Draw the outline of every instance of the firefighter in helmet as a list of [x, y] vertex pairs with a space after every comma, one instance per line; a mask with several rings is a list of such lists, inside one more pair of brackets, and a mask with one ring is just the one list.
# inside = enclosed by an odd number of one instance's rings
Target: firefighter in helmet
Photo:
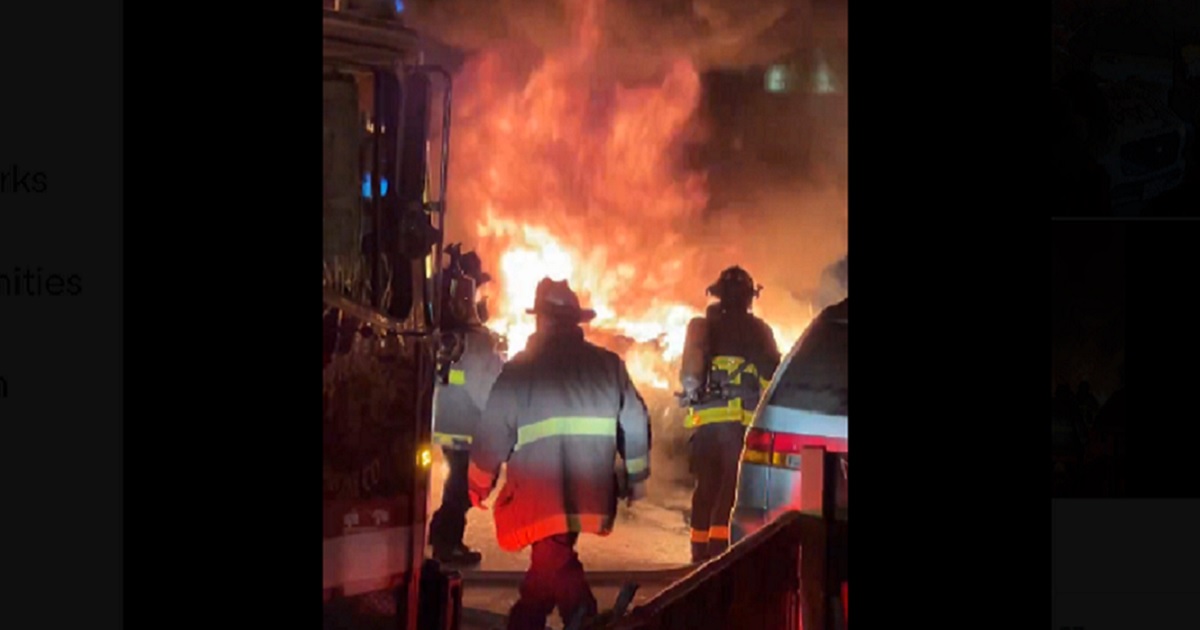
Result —
[[[576, 617], [594, 618], [599, 611], [575, 549], [580, 534], [608, 535], [613, 530], [619, 497], [630, 503], [644, 498], [649, 469], [650, 432], [648, 411], [619, 356], [586, 341], [581, 325], [595, 317], [595, 312], [581, 307], [579, 299], [566, 282], [544, 279], [538, 285], [531, 314], [536, 315], [537, 329], [524, 348], [505, 365], [488, 399], [485, 422], [478, 424], [470, 457], [469, 476], [471, 500], [478, 506], [491, 492], [502, 464], [506, 464], [506, 479], [493, 505], [497, 539], [502, 549], [515, 552], [531, 546], [531, 563], [509, 617], [508, 630], [544, 629], [548, 615], [557, 607], [566, 626]], [[628, 483], [623, 491], [614, 473], [618, 453]]]
[[781, 357], [771, 329], [764, 321], [751, 313], [751, 306], [761, 289], [743, 268], [735, 266], [724, 270], [707, 292], [718, 300], [708, 308], [704, 317], [693, 319], [688, 326], [681, 372], [684, 404], [688, 407], [684, 426], [694, 431], [690, 438], [692, 467], [696, 480], [691, 513], [692, 562], [700, 563], [724, 551], [729, 545], [730, 531], [729, 525], [735, 497], [738, 466], [746, 431], [761, 396], [779, 364]]
[[438, 367], [439, 377], [435, 385], [433, 440], [442, 447], [448, 469], [441, 505], [431, 518], [429, 538], [435, 560], [452, 565], [473, 565], [481, 562], [481, 554], [468, 548], [463, 542], [467, 513], [471, 507], [467, 477], [472, 436], [481, 419], [488, 395], [504, 364], [501, 342], [497, 336], [482, 325], [480, 302], [477, 298], [477, 285], [489, 279], [487, 275], [462, 263], [474, 253], [461, 256], [456, 248], [447, 248], [452, 260], [446, 274]]

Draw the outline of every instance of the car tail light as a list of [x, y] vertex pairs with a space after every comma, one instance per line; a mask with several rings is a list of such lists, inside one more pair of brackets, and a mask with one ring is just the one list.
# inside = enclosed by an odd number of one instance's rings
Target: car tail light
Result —
[[745, 448], [743, 452], [743, 460], [749, 463], [764, 465], [771, 465], [771, 456], [773, 444], [773, 433], [766, 431], [752, 428], [748, 431], [745, 441]]
[[842, 594], [843, 616], [843, 622], [848, 624], [848, 582], [842, 582], [841, 588]]
[[801, 465], [801, 453], [805, 447], [821, 447], [832, 452], [846, 452], [848, 444], [846, 439], [821, 436], [803, 435], [775, 432], [751, 427], [747, 434], [743, 454], [743, 461], [754, 464], [799, 470]]

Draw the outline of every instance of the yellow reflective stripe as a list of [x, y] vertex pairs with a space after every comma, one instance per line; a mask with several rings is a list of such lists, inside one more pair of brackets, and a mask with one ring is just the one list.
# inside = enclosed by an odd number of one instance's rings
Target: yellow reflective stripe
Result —
[[759, 379], [760, 383], [760, 388], [764, 393], [770, 385], [770, 380], [761, 378]]
[[465, 385], [465, 374], [463, 370], [455, 369], [451, 369], [449, 373], [449, 383], [452, 385]]
[[628, 460], [626, 463], [626, 469], [629, 474], [637, 474], [646, 470], [648, 465], [647, 457], [638, 457]]
[[471, 444], [472, 440], [472, 436], [468, 435], [453, 434], [434, 432], [432, 441], [435, 445], [444, 446], [453, 446], [457, 443]]
[[712, 359], [712, 364], [713, 368], [730, 373], [734, 372], [740, 366], [745, 362], [744, 358], [733, 356], [717, 356]]
[[745, 362], [744, 357], [724, 355], [725, 356], [718, 356], [713, 358], [712, 363], [715, 368], [724, 371], [731, 372], [735, 370]]
[[697, 410], [694, 415], [698, 417], [701, 424], [710, 422], [729, 421], [741, 421], [743, 418], [743, 411], [739, 408], [735, 408], [732, 406], [705, 409]]
[[615, 439], [617, 430], [617, 418], [587, 417], [559, 417], [544, 420], [524, 426], [518, 428], [517, 442], [515, 448], [519, 449], [541, 439], [558, 436], [582, 436], [611, 437]]
[[685, 419], [685, 428], [692, 428], [707, 424], [722, 422], [748, 422], [747, 415], [752, 418], [754, 413], [742, 411], [740, 399], [735, 399], [726, 406], [701, 409], [692, 409]]
[[[724, 371], [732, 375], [736, 371], [745, 363], [747, 363], [743, 357], [729, 356], [720, 356], [712, 358], [712, 366], [714, 369]], [[746, 374], [757, 375], [757, 369], [755, 365], [751, 363], [746, 366], [742, 373]], [[730, 379], [730, 385], [741, 385], [741, 374]]]

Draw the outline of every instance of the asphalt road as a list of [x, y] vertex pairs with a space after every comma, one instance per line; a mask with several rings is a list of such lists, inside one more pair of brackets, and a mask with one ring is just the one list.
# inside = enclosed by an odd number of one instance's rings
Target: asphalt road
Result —
[[[520, 574], [516, 572], [479, 572], [473, 575], [469, 572], [464, 575], [463, 598], [463, 617], [462, 630], [503, 630], [507, 612], [518, 598]], [[677, 570], [632, 572], [596, 572], [588, 574], [593, 592], [602, 610], [612, 608], [624, 583], [633, 582], [639, 585], [629, 609], [642, 605], [688, 571], [688, 569]], [[555, 612], [548, 621], [548, 628], [559, 630], [563, 628], [563, 622]]]

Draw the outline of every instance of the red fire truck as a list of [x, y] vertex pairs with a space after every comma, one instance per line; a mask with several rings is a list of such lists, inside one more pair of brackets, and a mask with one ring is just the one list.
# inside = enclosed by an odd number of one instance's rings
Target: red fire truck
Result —
[[449, 621], [430, 620], [443, 612], [448, 583], [435, 566], [424, 563], [426, 503], [429, 469], [439, 284], [450, 109], [450, 79], [444, 71], [422, 65], [417, 35], [403, 25], [400, 3], [326, 0], [324, 15], [324, 300], [323, 415], [324, 573], [325, 629], [444, 627]]

